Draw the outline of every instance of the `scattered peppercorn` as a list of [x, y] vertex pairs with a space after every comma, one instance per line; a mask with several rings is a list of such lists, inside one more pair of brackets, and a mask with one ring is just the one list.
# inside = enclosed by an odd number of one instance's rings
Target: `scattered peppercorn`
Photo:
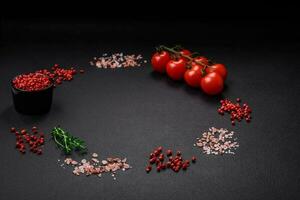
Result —
[[33, 126], [35, 127], [32, 127], [32, 131], [33, 133], [37, 133], [38, 131], [37, 132], [37, 127]]
[[195, 163], [196, 161], [196, 157], [194, 155], [192, 158], [192, 162]]
[[150, 165], [146, 167], [146, 172], [148, 173], [152, 170], [152, 166]]
[[172, 154], [172, 150], [167, 150], [166, 154], [168, 155], [166, 156], [171, 156]]
[[14, 127], [13, 126], [10, 130], [11, 133], [16, 133], [16, 128]]
[[[159, 148], [154, 149], [152, 153], [150, 153], [149, 160], [149, 164], [151, 164], [146, 167], [146, 171], [148, 174], [151, 170], [152, 169], [151, 165], [156, 165], [156, 170], [157, 172], [161, 172], [163, 170], [170, 169], [174, 171], [174, 172], [178, 172], [181, 170], [179, 169], [186, 170], [190, 165], [190, 161], [188, 160], [183, 161], [182, 155], [180, 151], [177, 151], [176, 156], [172, 157], [172, 150], [167, 150], [166, 153], [167, 158], [165, 160], [165, 157], [163, 153], [163, 148], [161, 147], [157, 147]], [[193, 155], [192, 160], [193, 164], [194, 163], [196, 159]]]
[[[57, 64], [55, 64], [51, 69], [51, 71], [46, 69], [36, 71], [38, 72], [46, 75], [51, 78], [51, 79], [54, 83], [54, 87], [55, 86], [62, 84], [63, 81], [69, 81], [73, 80], [74, 75], [77, 74], [77, 71], [72, 67], [68, 69], [69, 68], [63, 68]], [[81, 69], [80, 72], [81, 73], [83, 73], [85, 71]]]
[[244, 103], [241, 107], [240, 103], [242, 99], [238, 98], [236, 99], [237, 103], [234, 103], [227, 99], [223, 100], [220, 101], [221, 105], [222, 106], [218, 109], [218, 113], [223, 116], [225, 112], [229, 113], [231, 115], [230, 120], [231, 118], [231, 123], [234, 127], [235, 123], [235, 119], [236, 120], [240, 122], [243, 118], [244, 119], [249, 123], [250, 122], [252, 117], [251, 116], [252, 111], [248, 104]]
[[22, 129], [20, 132], [22, 133], [20, 135], [16, 128], [12, 127], [10, 130], [10, 132], [14, 132], [15, 133], [16, 141], [15, 147], [17, 148], [20, 153], [25, 154], [26, 152], [26, 148], [25, 143], [26, 145], [26, 142], [29, 147], [30, 151], [39, 155], [43, 154], [42, 153], [42, 148], [44, 144], [44, 135], [42, 134], [38, 137], [35, 135], [38, 131], [37, 127], [32, 127], [32, 130], [33, 134], [29, 134], [26, 129]]
[[22, 129], [21, 132], [22, 135], [26, 134], [26, 129]]

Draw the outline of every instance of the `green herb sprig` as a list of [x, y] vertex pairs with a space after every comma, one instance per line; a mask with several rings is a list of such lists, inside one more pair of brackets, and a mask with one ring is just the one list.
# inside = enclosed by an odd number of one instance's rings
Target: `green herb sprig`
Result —
[[71, 153], [73, 150], [83, 152], [81, 153], [85, 153], [87, 149], [87, 148], [84, 141], [78, 138], [71, 135], [66, 131], [59, 127], [54, 127], [51, 133], [52, 137], [59, 148], [63, 150], [65, 153], [66, 154], [71, 154]]

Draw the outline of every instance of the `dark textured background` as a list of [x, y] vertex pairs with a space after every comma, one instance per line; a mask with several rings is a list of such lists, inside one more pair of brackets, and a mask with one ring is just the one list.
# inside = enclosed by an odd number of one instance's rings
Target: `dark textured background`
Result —
[[[205, 16], [194, 18], [194, 16], [161, 18], [164, 14], [139, 17], [108, 17], [104, 14], [99, 17], [91, 16], [85, 17], [79, 16], [12, 17], [8, 14], [1, 18], [0, 64], [0, 144], [2, 157], [0, 167], [0, 199], [75, 199], [250, 199], [300, 199], [299, 184], [300, 177], [299, 168], [299, 88], [299, 58], [300, 48], [299, 33], [296, 27], [298, 22], [277, 14], [267, 15], [262, 11], [256, 16], [239, 11], [241, 16]], [[157, 44], [181, 44], [228, 66], [229, 75], [223, 96], [230, 99], [241, 98], [253, 108], [253, 121], [249, 124], [242, 122], [232, 127], [228, 116], [220, 117], [216, 111], [221, 97], [207, 97], [197, 90], [188, 88], [184, 84], [171, 81], [164, 76], [153, 74], [149, 63], [139, 68], [129, 69], [107, 70], [97, 69], [88, 65], [89, 60], [104, 53], [122, 52], [127, 53], [141, 53], [148, 60]], [[108, 173], [100, 179], [96, 177], [73, 176], [71, 169], [62, 169], [57, 161], [63, 157], [52, 141], [47, 140], [42, 157], [31, 154], [21, 155], [14, 148], [15, 137], [8, 132], [10, 126], [29, 128], [35, 125], [47, 133], [58, 124], [75, 135], [81, 137], [87, 142], [90, 152], [98, 152], [101, 158], [112, 156], [127, 157], [133, 169], [126, 172], [120, 172], [115, 182]], [[18, 74], [49, 67], [56, 62], [64, 66], [78, 66], [86, 70], [85, 74], [76, 76], [74, 81], [64, 84], [55, 91], [52, 110], [45, 116], [26, 116], [16, 113], [13, 108], [9, 85], [11, 78]], [[207, 156], [193, 146], [196, 137], [211, 126], [227, 128], [236, 132], [240, 146], [235, 156]], [[182, 151], [184, 157], [198, 156], [197, 164], [191, 166], [187, 172], [174, 173], [170, 171], [146, 174], [144, 170], [149, 152], [158, 145]]]

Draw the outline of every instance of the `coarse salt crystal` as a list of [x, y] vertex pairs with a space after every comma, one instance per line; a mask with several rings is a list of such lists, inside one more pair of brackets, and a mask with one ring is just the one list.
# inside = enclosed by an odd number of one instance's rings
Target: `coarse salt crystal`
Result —
[[[223, 154], [234, 154], [231, 150], [231, 149], [235, 149], [239, 146], [237, 142], [233, 142], [230, 140], [233, 136], [234, 132], [232, 131], [230, 132], [226, 129], [220, 128], [222, 129], [218, 129], [214, 127], [212, 127], [208, 129], [211, 132], [205, 132], [203, 133], [201, 138], [197, 138], [197, 141], [196, 146], [202, 148], [203, 152], [207, 154], [212, 154], [216, 155]], [[233, 139], [236, 140], [236, 139], [237, 138]]]
[[93, 157], [98, 157], [98, 154], [97, 153], [93, 153], [92, 156]]

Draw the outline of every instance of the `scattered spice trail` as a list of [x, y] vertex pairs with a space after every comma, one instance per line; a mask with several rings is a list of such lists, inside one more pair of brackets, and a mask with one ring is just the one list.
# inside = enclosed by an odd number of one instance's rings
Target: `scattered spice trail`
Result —
[[230, 132], [226, 129], [222, 128], [218, 129], [214, 127], [212, 127], [208, 129], [210, 130], [208, 131], [203, 133], [201, 138], [197, 138], [197, 142], [193, 145], [202, 149], [204, 154], [212, 154], [216, 155], [229, 154], [235, 154], [234, 150], [236, 150], [239, 146], [239, 144], [235, 141], [238, 139], [234, 138], [233, 139], [234, 133], [233, 131]]
[[[74, 67], [68, 68], [64, 68], [58, 65], [59, 64], [54, 64], [51, 68], [51, 70], [45, 69], [38, 70], [33, 73], [25, 74], [18, 75], [12, 82], [15, 88], [16, 88], [27, 91], [37, 91], [45, 89], [51, 85], [53, 83], [54, 87], [63, 83], [63, 81], [70, 81], [74, 79], [72, 78], [79, 72], [73, 68]], [[79, 73], [84, 73], [84, 69], [80, 69]]]
[[[100, 177], [105, 173], [110, 173], [114, 180], [116, 180], [116, 172], [119, 170], [125, 171], [131, 168], [132, 168], [127, 162], [126, 158], [123, 159], [119, 158], [108, 158], [100, 162], [98, 159], [98, 154], [93, 152], [91, 160], [82, 159], [80, 162], [72, 159], [73, 158], [66, 158], [64, 161], [65, 164], [74, 167], [73, 168], [73, 174], [77, 176], [80, 176], [80, 174], [83, 174], [87, 176], [94, 175]], [[63, 168], [64, 164], [61, 165]]]
[[147, 60], [143, 60], [143, 58], [140, 54], [136, 55], [135, 54], [129, 55], [125, 55], [122, 53], [115, 53], [109, 56], [106, 53], [101, 56], [103, 57], [94, 57], [92, 61], [90, 61], [90, 65], [92, 66], [96, 66], [98, 68], [112, 68], [110, 69], [119, 68], [124, 68], [137, 67], [141, 66], [142, 63], [147, 63]]
[[32, 134], [29, 133], [26, 129], [22, 129], [19, 131], [14, 127], [13, 126], [10, 130], [11, 133], [15, 134], [16, 138], [16, 148], [20, 153], [25, 154], [26, 152], [26, 142], [31, 152], [37, 154], [37, 155], [41, 155], [42, 153], [42, 148], [44, 144], [44, 133], [38, 131], [37, 127], [33, 126], [35, 127], [32, 127]]
[[[57, 64], [54, 64], [51, 68], [51, 70], [45, 69], [39, 70], [34, 73], [39, 73], [43, 74], [47, 76], [53, 81], [55, 87], [56, 86], [62, 84], [63, 81], [69, 81], [73, 80], [74, 76], [78, 73], [78, 70], [74, 69], [73, 67], [69, 68], [64, 68]], [[79, 73], [84, 73], [84, 70], [80, 68]]]

